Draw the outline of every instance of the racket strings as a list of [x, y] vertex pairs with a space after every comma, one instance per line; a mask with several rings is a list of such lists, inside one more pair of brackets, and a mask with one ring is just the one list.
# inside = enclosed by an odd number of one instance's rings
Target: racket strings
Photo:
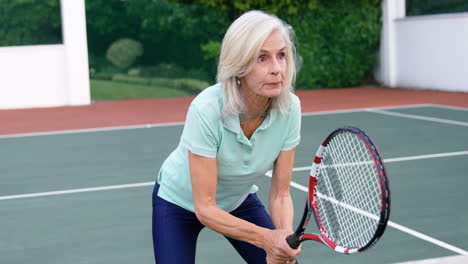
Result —
[[372, 157], [369, 153], [365, 144], [359, 137], [352, 133], [340, 133], [330, 140], [323, 158], [317, 190], [319, 194], [317, 201], [320, 219], [326, 231], [326, 235], [335, 243], [345, 248], [359, 248], [365, 245], [373, 237], [378, 225], [381, 204], [380, 197], [381, 192], [376, 169]]
[[[375, 175], [373, 162], [363, 162], [366, 161], [372, 161], [372, 157], [367, 152], [365, 148], [358, 148], [362, 142], [358, 140], [355, 136], [346, 134], [346, 141], [341, 138], [337, 138], [338, 144], [345, 145], [343, 153], [346, 153], [345, 157], [341, 157], [338, 162], [342, 164], [347, 162], [349, 164], [359, 164], [361, 166], [339, 166], [330, 168], [327, 172], [333, 173], [336, 175], [331, 175], [330, 179], [334, 179], [340, 186], [339, 190], [342, 190], [343, 194], [347, 196], [343, 199], [351, 204], [356, 205], [360, 204], [359, 201], [365, 201], [371, 199], [377, 199], [371, 203], [361, 204], [364, 205], [374, 204], [379, 201], [377, 196], [380, 192], [380, 188], [377, 181], [372, 181], [373, 176]], [[341, 184], [341, 182], [349, 183], [354, 181], [359, 186], [365, 186], [369, 183], [375, 184], [369, 188], [369, 192], [363, 192], [354, 186], [349, 184]], [[333, 163], [332, 156], [342, 156], [337, 148], [332, 148], [330, 154], [325, 162]], [[367, 211], [372, 208], [359, 208]], [[358, 163], [355, 159], [360, 159]], [[371, 191], [378, 191], [376, 193]], [[335, 198], [341, 198], [336, 196]]]
[[[366, 242], [362, 240], [362, 236], [356, 236], [362, 232], [357, 224], [363, 224], [359, 221], [362, 221], [361, 219], [357, 219], [358, 221], [351, 219], [352, 215], [347, 212], [343, 210], [339, 210], [339, 217], [338, 219], [342, 218], [345, 224], [341, 224], [341, 226], [346, 225], [347, 229], [340, 228], [340, 230], [351, 230], [350, 234], [346, 234], [345, 233], [346, 237], [353, 238], [353, 241], [359, 240], [362, 244]], [[356, 193], [356, 188], [350, 188], [351, 184], [342, 186], [344, 194], [348, 194], [343, 197], [335, 197], [349, 204], [354, 205], [358, 205], [358, 202], [366, 197], [359, 197], [366, 193]], [[345, 182], [350, 182], [349, 176], [356, 175], [356, 166], [347, 167], [353, 169], [350, 171], [345, 171], [344, 167], [338, 167], [334, 172], [345, 177]], [[349, 159], [353, 152], [349, 150], [351, 150], [350, 146], [352, 146], [351, 141], [346, 141], [349, 143], [346, 147], [344, 152], [346, 157], [345, 159]], [[362, 185], [362, 182], [356, 182], [357, 185]], [[352, 163], [356, 163], [356, 160], [352, 160]], [[351, 240], [347, 243], [353, 244]], [[357, 162], [362, 162], [362, 160], [357, 160]], [[362, 155], [358, 155], [357, 157], [362, 157]], [[341, 159], [340, 162], [344, 162]], [[360, 208], [366, 210], [366, 208]], [[335, 178], [338, 179], [338, 177]], [[357, 178], [362, 179], [363, 178]]]
[[[359, 166], [354, 165], [345, 167], [339, 167], [336, 169], [339, 175], [345, 180], [342, 181], [348, 183], [355, 182], [359, 186], [365, 187], [370, 184], [366, 190], [362, 190], [352, 185], [348, 184], [343, 185], [344, 193], [348, 195], [345, 200], [359, 208], [365, 211], [372, 212], [372, 209], [380, 209], [370, 206], [380, 203], [380, 187], [376, 173], [374, 163], [363, 142], [358, 139], [354, 134], [346, 134], [348, 144], [345, 149], [350, 150], [354, 148], [345, 159], [350, 160], [354, 158], [360, 158], [359, 163], [355, 160], [350, 163], [355, 164], [359, 164]], [[378, 214], [380, 210], [378, 210], [373, 213]], [[342, 138], [338, 138], [339, 140], [343, 140]]]
[[[360, 164], [360, 166], [342, 166], [337, 168], [334, 172], [338, 175], [344, 177], [344, 182], [351, 182], [354, 180], [350, 177], [355, 177], [359, 170], [368, 169], [372, 165], [369, 161], [367, 152], [359, 153], [363, 148], [355, 148], [360, 145], [360, 141], [355, 142], [356, 138], [349, 134], [344, 134], [344, 137], [338, 137], [338, 143], [345, 146], [342, 152], [346, 155], [341, 155], [340, 163], [343, 163]], [[362, 231], [369, 229], [369, 221], [362, 222], [362, 219], [352, 219], [353, 215], [343, 210], [339, 210], [340, 214], [339, 215], [343, 220], [347, 229], [340, 228], [340, 230], [345, 230], [352, 231], [344, 236], [352, 239], [353, 240], [346, 243], [350, 244], [360, 243], [358, 244], [366, 243], [366, 238]], [[350, 185], [342, 185], [344, 195], [340, 201], [343, 201], [348, 204], [353, 205], [362, 205], [358, 202], [369, 198], [361, 196], [369, 193], [365, 192], [356, 192], [357, 189]], [[356, 183], [359, 186], [363, 186], [365, 179], [359, 176]], [[358, 207], [367, 211], [369, 210], [367, 208]], [[369, 174], [369, 172], [364, 172], [364, 175]], [[360, 228], [362, 224], [364, 224], [364, 228]], [[335, 179], [339, 179], [339, 177], [335, 177]]]

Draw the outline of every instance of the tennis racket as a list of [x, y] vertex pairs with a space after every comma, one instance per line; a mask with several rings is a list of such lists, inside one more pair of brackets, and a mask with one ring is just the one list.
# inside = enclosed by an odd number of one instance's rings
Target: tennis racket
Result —
[[[303, 216], [297, 230], [286, 239], [291, 248], [298, 248], [301, 242], [308, 240], [314, 240], [322, 243], [340, 253], [349, 254], [363, 251], [374, 245], [384, 232], [389, 218], [390, 208], [390, 191], [386, 171], [378, 150], [369, 137], [359, 128], [347, 126], [334, 130], [323, 142], [319, 148], [314, 159], [309, 180], [309, 191]], [[319, 232], [316, 234], [304, 233], [313, 213]]]

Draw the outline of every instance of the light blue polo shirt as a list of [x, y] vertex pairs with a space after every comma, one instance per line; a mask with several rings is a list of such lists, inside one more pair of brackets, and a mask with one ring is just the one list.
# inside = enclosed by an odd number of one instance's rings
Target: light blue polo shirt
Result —
[[190, 211], [194, 212], [191, 183], [189, 172], [188, 150], [195, 154], [210, 158], [216, 158], [217, 164], [217, 178], [216, 201], [218, 207], [229, 212], [235, 209], [245, 200], [249, 193], [257, 192], [258, 188], [255, 184], [269, 170], [273, 169], [273, 164], [281, 151], [289, 150], [297, 146], [300, 140], [301, 112], [299, 98], [291, 93], [291, 104], [287, 113], [283, 114], [274, 109], [270, 111], [266, 118], [249, 139], [243, 134], [238, 116], [229, 116], [222, 119], [223, 103], [223, 87], [219, 83], [205, 89], [194, 99], [189, 108], [180, 142], [177, 147], [164, 162], [159, 172], [158, 181], [160, 185], [158, 196]]

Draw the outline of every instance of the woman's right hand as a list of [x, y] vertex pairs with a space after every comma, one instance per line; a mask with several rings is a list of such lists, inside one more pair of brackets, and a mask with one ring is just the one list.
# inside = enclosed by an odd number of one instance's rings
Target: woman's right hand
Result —
[[264, 243], [263, 247], [266, 252], [267, 256], [267, 264], [274, 264], [295, 263], [297, 258], [300, 253], [300, 247], [297, 249], [292, 249], [288, 244], [285, 238], [294, 232], [289, 230], [279, 229], [276, 230], [270, 230], [265, 234]]

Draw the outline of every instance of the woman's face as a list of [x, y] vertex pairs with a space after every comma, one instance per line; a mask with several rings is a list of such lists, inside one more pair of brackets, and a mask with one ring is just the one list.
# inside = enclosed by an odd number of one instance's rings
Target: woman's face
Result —
[[264, 42], [260, 50], [260, 52], [254, 63], [253, 70], [240, 79], [241, 83], [241, 89], [243, 89], [244, 93], [253, 93], [256, 95], [266, 97], [275, 97], [280, 95], [286, 72], [286, 44], [280, 32], [277, 30], [270, 34], [268, 38]]

